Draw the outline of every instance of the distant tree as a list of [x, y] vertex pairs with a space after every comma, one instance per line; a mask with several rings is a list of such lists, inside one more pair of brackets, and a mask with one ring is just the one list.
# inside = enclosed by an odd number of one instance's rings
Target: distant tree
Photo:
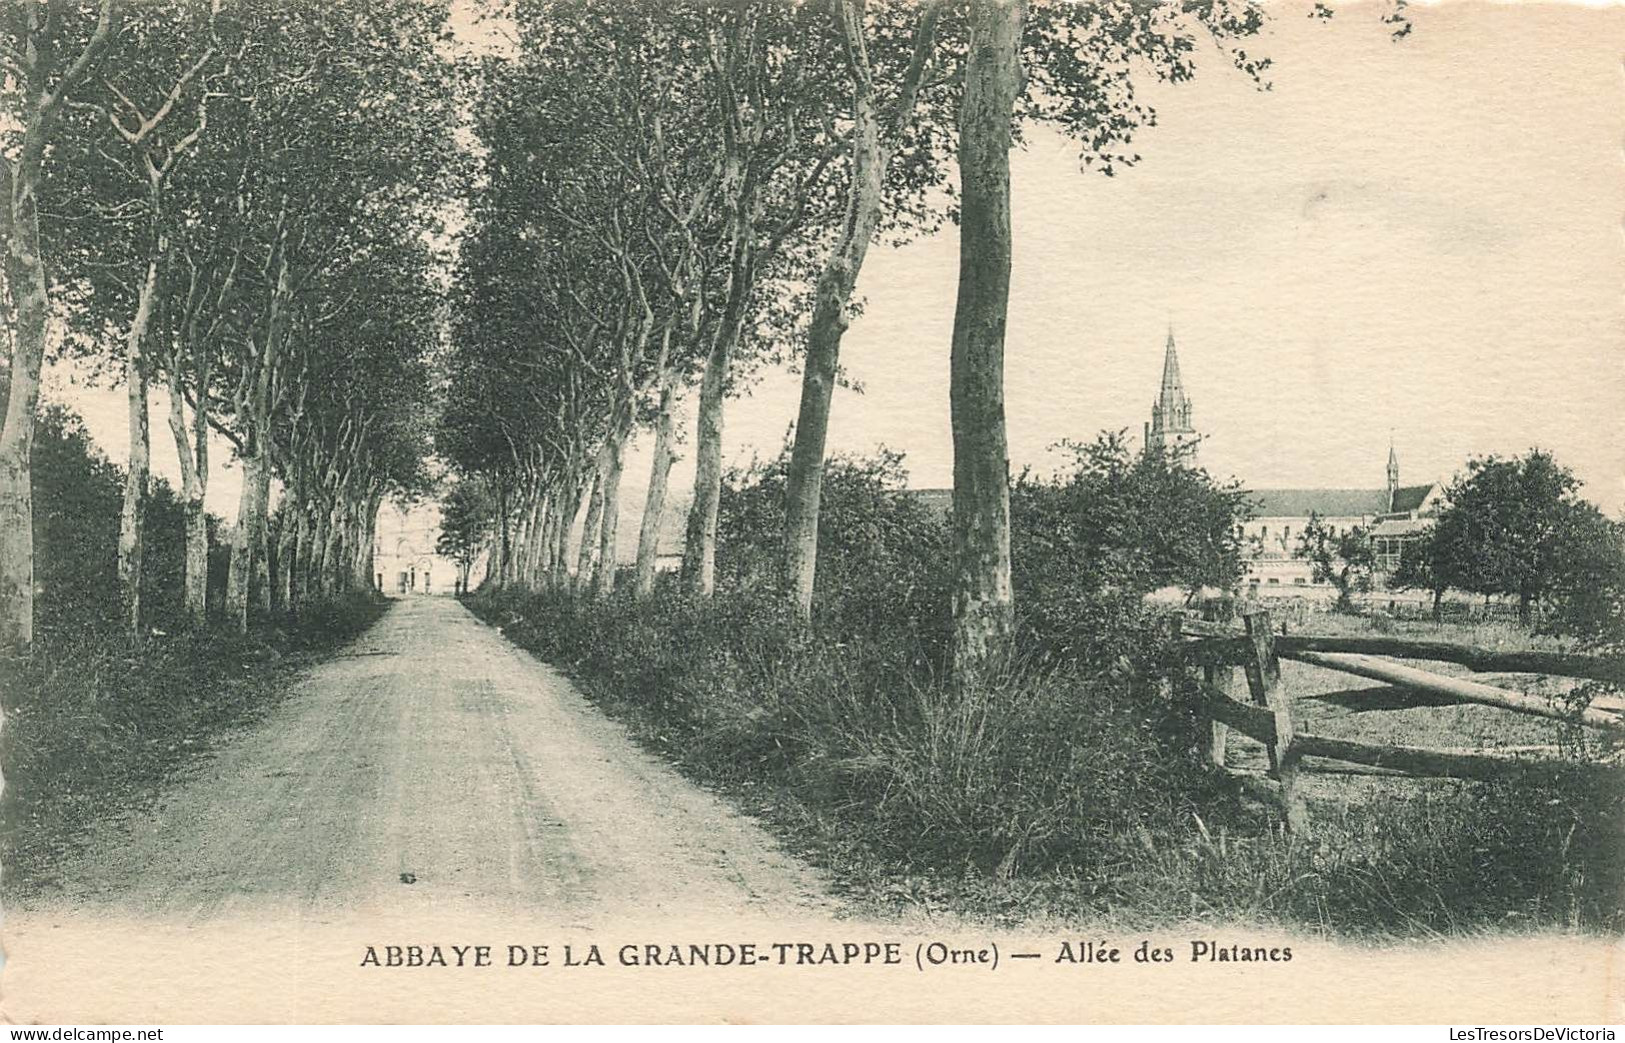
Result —
[[1367, 593], [1372, 589], [1376, 561], [1370, 530], [1364, 526], [1353, 526], [1340, 533], [1317, 514], [1312, 513], [1293, 553], [1295, 557], [1309, 561], [1313, 568], [1313, 580], [1318, 583], [1329, 583], [1337, 589], [1336, 611], [1351, 612], [1354, 608], [1353, 597], [1354, 593]]
[[1422, 538], [1406, 542], [1403, 547], [1398, 565], [1388, 579], [1389, 588], [1396, 590], [1427, 590], [1433, 594], [1433, 618], [1437, 621], [1442, 618], [1443, 594], [1450, 584], [1435, 567], [1435, 562], [1442, 560], [1445, 556], [1434, 552], [1433, 544], [1440, 534], [1436, 527]]
[[1534, 606], [1563, 591], [1571, 592], [1583, 586], [1606, 552], [1610, 525], [1595, 507], [1577, 496], [1580, 482], [1548, 452], [1534, 448], [1523, 457], [1504, 459], [1493, 456], [1470, 461], [1466, 473], [1457, 477], [1447, 491], [1447, 503], [1424, 546], [1427, 560], [1413, 567], [1430, 573], [1433, 583], [1484, 594], [1516, 596], [1520, 621], [1530, 622]]
[[1239, 525], [1250, 516], [1246, 492], [1238, 484], [1217, 482], [1191, 462], [1192, 446], [1164, 452], [1133, 453], [1123, 432], [1104, 433], [1091, 443], [1065, 446], [1074, 454], [1073, 468], [1049, 480], [1022, 474], [1011, 490], [1013, 580], [1021, 626], [1039, 659], [1080, 659], [1102, 669], [1131, 651], [1146, 609], [1145, 595], [1160, 588], [1179, 587], [1193, 593], [1204, 587], [1233, 587], [1241, 577], [1243, 544]]
[[1042, 573], [1082, 587], [1117, 589], [1136, 599], [1158, 588], [1177, 586], [1193, 593], [1204, 587], [1232, 587], [1240, 578], [1242, 545], [1237, 526], [1248, 516], [1245, 490], [1234, 483], [1220, 483], [1191, 462], [1193, 447], [1134, 453], [1122, 432], [1108, 432], [1087, 444], [1062, 443], [1075, 456], [1072, 469], [1047, 482], [1023, 475], [1011, 493], [1018, 587]]
[[472, 565], [491, 541], [495, 517], [495, 506], [485, 483], [477, 478], [467, 478], [454, 484], [442, 502], [440, 532], [436, 546], [437, 553], [457, 562], [460, 590], [467, 593]]
[[1625, 522], [1609, 520], [1587, 504], [1582, 504], [1569, 515], [1551, 590], [1545, 595], [1549, 605], [1541, 626], [1548, 632], [1575, 636], [1590, 644], [1601, 646], [1625, 655]]

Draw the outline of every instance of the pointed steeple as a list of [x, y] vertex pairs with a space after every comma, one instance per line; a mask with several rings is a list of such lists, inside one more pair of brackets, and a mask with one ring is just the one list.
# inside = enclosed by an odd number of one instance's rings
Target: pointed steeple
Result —
[[1173, 332], [1170, 324], [1166, 341], [1163, 371], [1159, 397], [1152, 409], [1151, 421], [1147, 428], [1146, 445], [1164, 447], [1189, 441], [1195, 441], [1197, 436], [1192, 425], [1192, 404], [1184, 392]]
[[1393, 511], [1399, 484], [1399, 465], [1391, 431], [1390, 442], [1390, 451], [1388, 459], [1386, 475], [1387, 475], [1388, 510]]
[[1172, 401], [1184, 402], [1184, 394], [1174, 337], [1170, 326], [1166, 341], [1164, 365], [1161, 386], [1161, 405], [1167, 406]]

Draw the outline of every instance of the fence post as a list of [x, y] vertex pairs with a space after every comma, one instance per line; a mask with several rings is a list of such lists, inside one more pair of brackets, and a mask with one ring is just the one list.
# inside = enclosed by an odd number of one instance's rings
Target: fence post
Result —
[[1293, 833], [1308, 834], [1307, 809], [1296, 787], [1297, 757], [1292, 750], [1293, 728], [1290, 710], [1290, 696], [1282, 679], [1268, 610], [1260, 608], [1245, 615], [1245, 627], [1252, 649], [1245, 669], [1254, 703], [1267, 707], [1274, 715], [1276, 739], [1269, 747], [1270, 764], [1280, 787], [1280, 798], [1287, 827]]
[[[1226, 768], [1228, 725], [1207, 715], [1208, 727], [1206, 757], [1210, 764], [1220, 769]], [[1202, 677], [1205, 689], [1213, 689], [1229, 697], [1234, 697], [1236, 690], [1236, 669], [1233, 665], [1208, 663], [1203, 666]], [[1218, 603], [1210, 600], [1203, 607], [1203, 619], [1212, 622], [1222, 621]]]
[[[1173, 615], [1163, 617], [1159, 624], [1164, 636], [1177, 651], [1183, 633], [1181, 616]], [[1176, 685], [1173, 672], [1158, 678], [1154, 684], [1158, 696], [1166, 702], [1174, 698]], [[1183, 667], [1176, 667], [1177, 672], [1184, 673]]]

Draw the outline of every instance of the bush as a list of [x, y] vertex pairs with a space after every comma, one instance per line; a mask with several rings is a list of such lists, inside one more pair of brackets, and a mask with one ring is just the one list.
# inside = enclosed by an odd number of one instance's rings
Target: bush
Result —
[[[907, 489], [902, 454], [881, 450], [875, 457], [834, 456], [826, 463], [819, 520], [819, 552], [813, 608], [822, 625], [845, 640], [901, 627], [920, 645], [920, 653], [935, 663], [945, 657], [950, 628], [949, 605], [950, 558], [947, 520]], [[718, 527], [717, 589], [753, 597], [781, 588], [784, 512], [789, 457], [788, 448], [773, 461], [729, 474], [724, 484]]]
[[[116, 570], [124, 472], [95, 447], [81, 418], [59, 405], [45, 407], [37, 420], [32, 465], [36, 588], [36, 627], [45, 643], [53, 634], [116, 621], [121, 613]], [[147, 507], [142, 584], [145, 617], [160, 629], [176, 629], [181, 621], [185, 560], [185, 510], [174, 491], [160, 478], [154, 479]], [[223, 603], [226, 557], [230, 553], [217, 536], [223, 524], [211, 515], [211, 605]]]
[[1012, 487], [1012, 577], [1028, 654], [1050, 661], [1080, 660], [1094, 670], [1105, 670], [1132, 653], [1145, 622], [1144, 596], [1159, 588], [1178, 587], [1194, 594], [1204, 587], [1232, 587], [1241, 570], [1239, 525], [1247, 515], [1245, 494], [1236, 484], [1218, 484], [1204, 471], [1191, 466], [1188, 448], [1164, 453], [1132, 454], [1121, 434], [1107, 434], [1086, 445], [1065, 444], [1074, 456], [1072, 468], [1056, 478], [1041, 481], [1026, 473]]

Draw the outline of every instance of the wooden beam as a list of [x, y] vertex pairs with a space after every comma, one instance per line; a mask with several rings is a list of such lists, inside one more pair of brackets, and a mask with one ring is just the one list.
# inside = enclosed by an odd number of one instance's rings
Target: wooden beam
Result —
[[1577, 714], [1546, 699], [1523, 694], [1461, 678], [1453, 678], [1359, 654], [1299, 651], [1288, 654], [1292, 659], [1425, 692], [1449, 697], [1464, 702], [1481, 704], [1561, 721], [1575, 721], [1604, 729], [1625, 732], [1625, 719], [1591, 707]]
[[1618, 765], [1594, 765], [1574, 764], [1547, 758], [1532, 758], [1488, 751], [1451, 751], [1399, 746], [1382, 746], [1309, 734], [1297, 734], [1293, 740], [1293, 750], [1300, 756], [1321, 757], [1427, 777], [1441, 777], [1484, 780], [1573, 767], [1617, 773], [1622, 773]]
[[[1523, 673], [1597, 680], [1625, 685], [1625, 659], [1584, 654], [1531, 651], [1496, 651], [1456, 643], [1373, 636], [1320, 636], [1295, 634], [1275, 637], [1277, 654], [1295, 659], [1300, 652], [1346, 653], [1451, 662], [1479, 672]], [[1245, 663], [1246, 639], [1233, 625], [1186, 619], [1183, 634], [1196, 639], [1185, 643], [1189, 653], [1205, 661]]]
[[1410, 687], [1391, 685], [1374, 686], [1303, 695], [1298, 699], [1329, 703], [1358, 712], [1381, 711], [1460, 705], [1460, 699], [1435, 693], [1424, 692]]
[[1225, 690], [1218, 687], [1203, 685], [1203, 709], [1215, 721], [1232, 728], [1268, 746], [1275, 742], [1275, 714], [1267, 708], [1240, 702], [1226, 694]]
[[1277, 638], [1277, 653], [1295, 659], [1300, 652], [1348, 653], [1453, 662], [1479, 672], [1529, 673], [1592, 679], [1625, 684], [1625, 660], [1591, 655], [1530, 651], [1493, 651], [1457, 643], [1422, 641], [1383, 637], [1332, 637], [1293, 635]]
[[[1238, 671], [1235, 666], [1208, 663], [1202, 666], [1203, 696], [1209, 699], [1216, 693], [1222, 700], [1215, 713], [1211, 708], [1208, 713], [1206, 743], [1206, 758], [1210, 765], [1223, 770], [1226, 766], [1229, 724], [1224, 714], [1232, 706], [1250, 710], [1232, 698], [1239, 687]], [[1203, 621], [1191, 621], [1203, 624], [1216, 624], [1219, 608], [1216, 603], [1210, 602], [1203, 607]], [[1273, 737], [1273, 720], [1269, 731]]]
[[1268, 746], [1272, 770], [1280, 785], [1280, 801], [1288, 829], [1295, 833], [1306, 833], [1308, 829], [1307, 808], [1295, 784], [1298, 756], [1293, 747], [1293, 726], [1290, 713], [1290, 697], [1281, 676], [1279, 660], [1276, 654], [1270, 617], [1268, 611], [1261, 609], [1245, 615], [1245, 628], [1253, 649], [1253, 658], [1245, 667], [1254, 702], [1267, 708], [1273, 716], [1274, 737]]

